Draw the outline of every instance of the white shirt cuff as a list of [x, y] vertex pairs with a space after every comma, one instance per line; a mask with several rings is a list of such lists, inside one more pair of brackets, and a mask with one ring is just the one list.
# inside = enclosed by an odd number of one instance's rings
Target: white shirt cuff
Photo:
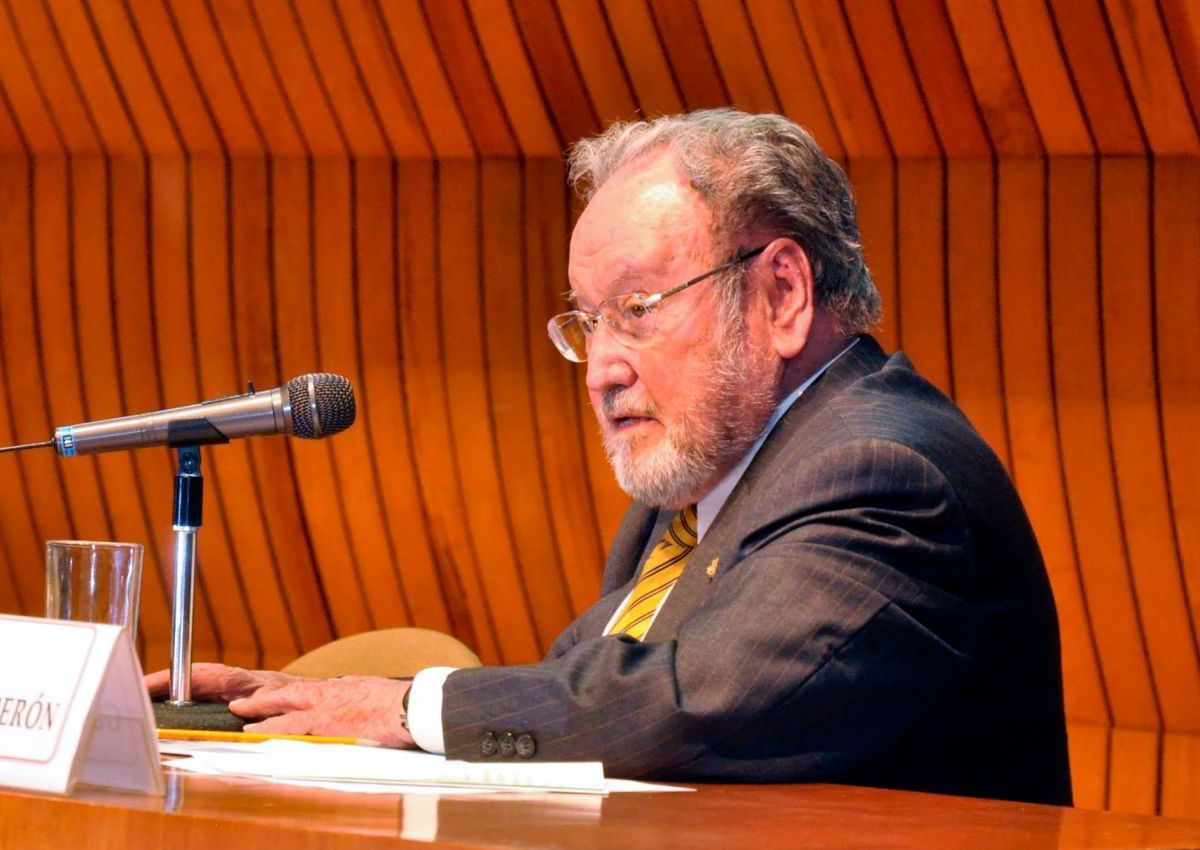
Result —
[[414, 677], [408, 701], [408, 725], [409, 731], [418, 747], [428, 752], [442, 754], [445, 750], [441, 711], [442, 705], [442, 691], [446, 678], [458, 668], [448, 667], [430, 667], [419, 671]]

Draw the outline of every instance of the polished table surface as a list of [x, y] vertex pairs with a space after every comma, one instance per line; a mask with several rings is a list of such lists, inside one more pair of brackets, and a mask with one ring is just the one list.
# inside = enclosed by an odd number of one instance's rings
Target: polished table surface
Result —
[[68, 797], [0, 790], [0, 849], [53, 848], [196, 848], [289, 850], [434, 846], [465, 848], [861, 848], [985, 849], [992, 848], [1200, 848], [1200, 822], [831, 785], [701, 785], [692, 793], [613, 794], [606, 797], [558, 794], [454, 795], [361, 795], [267, 784], [259, 781], [183, 774], [167, 769], [168, 796], [153, 798], [83, 789]]

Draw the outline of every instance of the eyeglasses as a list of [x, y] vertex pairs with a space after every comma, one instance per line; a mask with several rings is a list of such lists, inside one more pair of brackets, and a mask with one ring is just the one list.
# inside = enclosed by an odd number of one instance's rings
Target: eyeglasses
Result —
[[554, 316], [548, 323], [548, 333], [558, 350], [565, 358], [574, 362], [586, 362], [589, 341], [601, 321], [608, 326], [617, 340], [627, 347], [640, 348], [649, 344], [654, 338], [656, 331], [655, 311], [663, 300], [760, 254], [766, 249], [765, 245], [741, 254], [733, 260], [690, 279], [680, 285], [659, 293], [649, 294], [640, 291], [616, 295], [602, 301], [594, 313], [577, 309]]

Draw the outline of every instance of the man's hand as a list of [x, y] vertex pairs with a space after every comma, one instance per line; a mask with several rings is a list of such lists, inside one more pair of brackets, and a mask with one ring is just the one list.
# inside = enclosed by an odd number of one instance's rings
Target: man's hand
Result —
[[[256, 670], [252, 671], [213, 663], [195, 663], [191, 669], [191, 698], [198, 701], [229, 702], [249, 695], [259, 690], [277, 688], [292, 682], [306, 681], [305, 678], [274, 671]], [[159, 670], [144, 677], [145, 684], [152, 698], [165, 697], [169, 695], [169, 670]]]
[[260, 688], [251, 695], [230, 702], [230, 711], [245, 718], [268, 718], [246, 726], [244, 731], [283, 734], [304, 734], [364, 738], [392, 747], [416, 747], [403, 721], [403, 699], [412, 683], [408, 681], [399, 681], [377, 676], [348, 676], [329, 680], [311, 679], [299, 680], [281, 686]]

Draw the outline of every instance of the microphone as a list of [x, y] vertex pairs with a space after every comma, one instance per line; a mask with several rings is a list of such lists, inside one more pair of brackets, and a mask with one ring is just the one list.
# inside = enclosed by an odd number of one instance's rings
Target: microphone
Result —
[[59, 427], [50, 441], [11, 447], [7, 450], [52, 446], [59, 455], [64, 457], [161, 445], [174, 447], [228, 442], [233, 438], [284, 433], [303, 438], [318, 439], [339, 433], [352, 425], [356, 416], [355, 396], [349, 380], [339, 374], [309, 373], [293, 379], [284, 386], [256, 393], [252, 385], [246, 393], [159, 411]]

